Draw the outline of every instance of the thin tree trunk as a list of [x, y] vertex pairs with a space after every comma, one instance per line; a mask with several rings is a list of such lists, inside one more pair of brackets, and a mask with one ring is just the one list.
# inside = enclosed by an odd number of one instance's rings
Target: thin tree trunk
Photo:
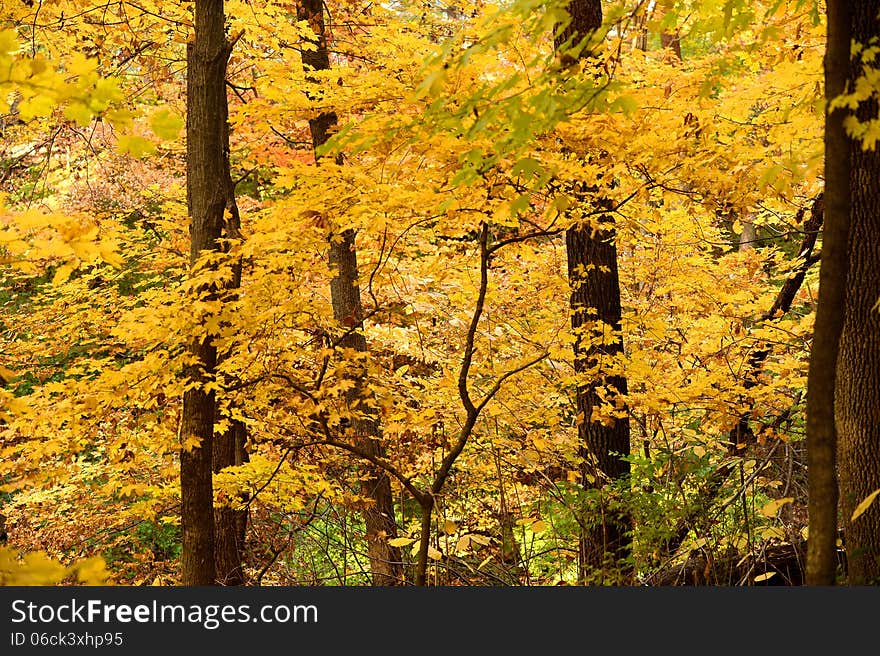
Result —
[[[880, 295], [880, 156], [876, 148], [865, 151], [859, 141], [848, 141], [851, 167], [849, 172], [850, 216], [848, 273], [845, 278], [845, 305], [837, 365], [837, 385], [835, 402], [840, 484], [840, 509], [843, 515], [848, 581], [851, 585], [880, 584], [880, 503], [875, 502], [858, 519], [850, 520], [855, 507], [880, 487], [880, 314], [876, 305]], [[880, 38], [880, 3], [862, 0], [849, 3], [851, 14], [851, 39], [865, 47]], [[877, 118], [878, 102], [872, 97], [859, 104], [855, 114], [861, 123]], [[849, 80], [853, 82], [862, 74], [861, 55], [851, 66]], [[845, 10], [829, 2], [829, 9]], [[839, 275], [835, 284], [843, 284]], [[868, 66], [873, 68], [875, 64], [872, 59]]]
[[738, 239], [738, 250], [742, 252], [754, 249], [757, 235], [752, 217], [750, 214], [742, 219], [742, 229]]
[[680, 33], [676, 30], [671, 31], [663, 31], [660, 36], [661, 40], [661, 47], [668, 50], [673, 53], [678, 60], [682, 60], [681, 39]]
[[[404, 582], [403, 569], [399, 548], [390, 546], [389, 540], [397, 536], [392, 489], [388, 475], [373, 464], [365, 464], [365, 477], [361, 485], [363, 494], [370, 502], [363, 512], [371, 573], [374, 585], [397, 585]], [[340, 348], [362, 353], [367, 351], [366, 339], [363, 334], [363, 312], [358, 283], [358, 267], [354, 230], [346, 230], [340, 235], [335, 235], [329, 241], [329, 265], [335, 275], [331, 282], [331, 298], [335, 319], [347, 332], [339, 344]], [[322, 0], [299, 0], [298, 18], [307, 22], [316, 36], [315, 50], [302, 50], [302, 64], [314, 70], [328, 70], [330, 66], [325, 30]], [[384, 450], [379, 440], [380, 432], [379, 425], [371, 411], [364, 416], [359, 416], [351, 422], [350, 430], [356, 444], [362, 451], [379, 458], [384, 458]], [[325, 144], [337, 122], [336, 113], [326, 112], [311, 120], [310, 127], [313, 145], [315, 149]], [[357, 402], [365, 396], [360, 376], [356, 376], [354, 386], [346, 392], [345, 397], [349, 407], [357, 413], [363, 413]]]
[[[843, 326], [847, 279], [847, 247], [850, 219], [850, 167], [849, 140], [843, 127], [843, 110], [825, 114], [825, 183], [824, 196], [825, 212], [818, 303], [808, 375], [806, 430], [807, 434], [809, 530], [806, 583], [810, 585], [834, 585], [836, 570], [836, 544], [838, 521], [838, 496], [836, 464], [835, 394], [839, 342]], [[827, 46], [825, 58], [825, 96], [829, 101], [842, 93], [849, 74], [850, 50], [850, 3], [845, 0], [827, 0]]]
[[[607, 483], [627, 478], [629, 474], [630, 428], [625, 412], [626, 378], [613, 372], [615, 357], [623, 352], [621, 330], [621, 305], [614, 223], [610, 215], [602, 215], [597, 226], [574, 226], [565, 233], [569, 280], [572, 287], [570, 302], [572, 328], [575, 335], [575, 371], [592, 377], [591, 381], [579, 383], [577, 394], [579, 449], [582, 460], [581, 484], [586, 489], [602, 490]], [[627, 558], [631, 548], [631, 519], [612, 510], [603, 500], [600, 504], [598, 521], [585, 520], [586, 527], [579, 541], [579, 571], [581, 580], [586, 580], [592, 570], [599, 573], [599, 582], [603, 581], [608, 559], [619, 562]], [[566, 43], [577, 45], [595, 33], [602, 25], [601, 0], [571, 0], [567, 7], [572, 21], [555, 35], [555, 44], [563, 66], [592, 56], [590, 49], [575, 51], [575, 56], [568, 55]], [[603, 396], [614, 404], [621, 417], [594, 419], [592, 410], [600, 408]]]
[[521, 556], [515, 533], [515, 519], [508, 504], [501, 464], [501, 457], [497, 446], [493, 452], [498, 480], [499, 504], [498, 514], [501, 537], [501, 562], [513, 570], [518, 578], [521, 573]]
[[[224, 34], [224, 10], [222, 0], [201, 0], [195, 3], [195, 35], [187, 50], [187, 189], [191, 239], [191, 264], [193, 270], [201, 252], [218, 250], [223, 227], [226, 195], [222, 185], [226, 160], [223, 146], [226, 116], [225, 74], [229, 47]], [[196, 363], [186, 370], [187, 379], [199, 383], [184, 393], [180, 433], [181, 441], [181, 512], [182, 534], [181, 579], [184, 586], [215, 584], [212, 466], [213, 430], [216, 408], [215, 392], [204, 390], [204, 384], [212, 380], [216, 369], [217, 353], [208, 334], [193, 340], [190, 349]]]

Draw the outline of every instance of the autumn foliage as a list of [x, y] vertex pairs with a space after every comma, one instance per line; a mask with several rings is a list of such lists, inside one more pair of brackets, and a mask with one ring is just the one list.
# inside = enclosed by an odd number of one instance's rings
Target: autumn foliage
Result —
[[[237, 422], [247, 428], [246, 460], [213, 475], [214, 504], [247, 511], [244, 570], [247, 583], [361, 585], [371, 583], [362, 510], [372, 502], [362, 483], [369, 465], [391, 479], [397, 535], [384, 536], [399, 551], [406, 582], [448, 585], [801, 583], [806, 527], [805, 391], [817, 292], [822, 206], [824, 6], [805, 0], [603, 2], [604, 23], [587, 44], [594, 54], [572, 66], [554, 47], [554, 30], [567, 21], [566, 4], [540, 2], [326, 3], [328, 70], [311, 71], [300, 56], [315, 46], [315, 26], [297, 18], [296, 2], [227, 0], [229, 156], [241, 227], [191, 268], [186, 188], [186, 47], [192, 33], [192, 3], [66, 1], [5, 4], [0, 17], [0, 498], [10, 549], [0, 551], [0, 582], [18, 581], [12, 553], [32, 553], [40, 582], [180, 583], [180, 455], [183, 394], [195, 384], [216, 396], [215, 435]], [[624, 351], [590, 368], [575, 368], [573, 346], [613, 337], [607, 324], [573, 335], [565, 233], [574, 226], [596, 231], [603, 215], [614, 217]], [[625, 419], [630, 427], [629, 477], [586, 485], [577, 424]], [[355, 233], [366, 351], [344, 346], [357, 322], [335, 319], [328, 248], [348, 231]], [[610, 509], [632, 519], [631, 551], [579, 576], [578, 539]], [[591, 418], [577, 412], [578, 386], [617, 373], [628, 381], [625, 398], [602, 386]], [[207, 381], [193, 380], [191, 342], [207, 338], [223, 356]], [[366, 453], [351, 428], [366, 417], [376, 421], [382, 455]], [[333, 111], [337, 119], [332, 138], [315, 153], [309, 121]], [[227, 292], [240, 266], [240, 289]]]

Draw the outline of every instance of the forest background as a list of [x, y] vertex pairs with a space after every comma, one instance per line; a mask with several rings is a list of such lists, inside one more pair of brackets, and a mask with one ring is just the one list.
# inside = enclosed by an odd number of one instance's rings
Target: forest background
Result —
[[[714, 0], [396, 3], [212, 0], [184, 3], [21, 0], [4, 4], [0, 18], [0, 513], [0, 581], [11, 583], [298, 585], [798, 585], [804, 583], [812, 503], [825, 503], [823, 582], [875, 583], [880, 577], [880, 422], [876, 250], [876, 135], [878, 3]], [[811, 361], [821, 262], [825, 291], [844, 288], [830, 360]], [[808, 462], [807, 375], [831, 386], [832, 417]], [[828, 56], [836, 33], [846, 45], [842, 70]], [[832, 189], [828, 171], [832, 151], [847, 160]], [[834, 492], [807, 494], [828, 473]], [[846, 248], [850, 207], [853, 233], [865, 248]]]

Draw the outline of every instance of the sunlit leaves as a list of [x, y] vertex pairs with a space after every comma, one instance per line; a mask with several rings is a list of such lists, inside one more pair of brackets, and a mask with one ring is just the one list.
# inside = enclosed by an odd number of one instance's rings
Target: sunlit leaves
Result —
[[67, 567], [39, 552], [30, 552], [23, 555], [8, 547], [2, 546], [0, 550], [0, 585], [13, 586], [45, 586], [56, 585], [67, 579], [79, 585], [105, 585], [109, 574], [102, 558], [89, 558]]
[[[216, 474], [216, 504], [248, 509], [280, 535], [272, 550], [307, 528], [318, 506], [361, 510], [362, 461], [343, 448], [355, 422], [376, 418], [397, 497], [413, 505], [401, 480], [429, 484], [463, 424], [460, 365], [480, 286], [479, 230], [487, 225], [487, 287], [466, 382], [474, 399], [490, 392], [501, 376], [545, 352], [550, 356], [505, 382], [484, 410], [439, 502], [427, 555], [432, 562], [461, 558], [468, 573], [483, 572], [498, 562], [500, 489], [510, 507], [509, 524], [523, 544], [539, 545], [560, 562], [571, 556], [583, 458], [577, 447], [577, 423], [629, 418], [639, 439], [631, 497], [645, 550], [727, 454], [727, 436], [744, 412], [749, 412], [761, 448], [793, 444], [800, 438], [801, 402], [816, 280], [812, 272], [790, 315], [759, 321], [793, 266], [792, 244], [800, 235], [794, 216], [821, 188], [821, 31], [812, 25], [808, 3], [662, 2], [644, 26], [649, 33], [676, 28], [683, 36], [683, 62], [649, 42], [644, 51], [634, 47], [647, 3], [606, 4], [606, 24], [590, 43], [596, 65], [561, 72], [551, 39], [562, 7], [530, 0], [499, 7], [468, 5], [460, 17], [422, 15], [409, 6], [372, 6], [368, 22], [349, 6], [329, 7], [340, 20], [333, 32], [331, 71], [306, 72], [298, 62], [314, 35], [285, 3], [229, 2], [231, 33], [244, 29], [230, 65], [231, 157], [245, 239], [225, 242], [228, 252], [207, 253], [190, 269], [184, 173], [182, 76], [164, 67], [181, 60], [190, 24], [185, 10], [146, 2], [177, 20], [159, 29], [147, 14], [130, 24], [151, 38], [138, 54], [124, 29], [94, 40], [96, 57], [62, 57], [63, 34], [35, 56], [8, 32], [0, 33], [0, 59], [15, 71], [1, 88], [20, 92], [19, 117], [45, 129], [59, 122], [82, 135], [45, 155], [55, 190], [8, 201], [0, 229], [0, 254], [12, 290], [1, 350], [15, 386], [1, 390], [4, 489], [15, 494], [14, 515], [46, 519], [48, 507], [61, 509], [48, 539], [65, 546], [87, 529], [173, 516], [179, 449], [194, 446], [180, 431], [180, 398], [185, 389], [199, 387], [218, 397], [217, 434], [239, 421], [247, 427], [250, 462]], [[574, 372], [564, 231], [574, 225], [597, 228], [604, 214], [614, 217], [620, 261], [625, 353]], [[355, 231], [367, 353], [340, 345], [351, 326], [333, 319], [327, 244]], [[747, 550], [749, 538], [778, 539], [778, 518], [796, 501], [763, 477], [753, 457], [742, 472], [764, 496], [749, 496], [756, 533], [730, 529], [732, 509], [710, 531], [727, 531], [723, 545]], [[588, 419], [573, 407], [576, 387], [615, 373], [626, 374], [630, 389], [625, 399], [605, 388]], [[224, 355], [218, 370], [203, 380], [188, 379], [188, 344], [205, 339]], [[308, 122], [333, 111], [339, 119], [335, 136], [316, 165]], [[420, 525], [409, 512], [393, 545], [408, 553], [421, 545]], [[580, 333], [584, 346], [600, 347], [614, 335], [598, 322]], [[746, 384], [750, 356], [767, 345], [771, 352], [753, 384]], [[748, 226], [760, 231], [751, 250], [737, 249]], [[112, 84], [99, 76], [115, 65], [130, 73]], [[241, 266], [241, 293], [222, 294]], [[355, 380], [364, 387], [362, 399], [347, 402]], [[698, 535], [689, 544], [709, 547], [708, 536]]]

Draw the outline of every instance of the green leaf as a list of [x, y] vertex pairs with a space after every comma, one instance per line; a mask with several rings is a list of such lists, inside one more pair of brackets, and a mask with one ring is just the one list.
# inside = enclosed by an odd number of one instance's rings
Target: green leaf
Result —
[[621, 111], [624, 115], [629, 116], [638, 109], [638, 103], [632, 96], [626, 95], [621, 95], [614, 99], [609, 108], [611, 112]]
[[529, 208], [531, 202], [531, 198], [529, 194], [521, 194], [511, 203], [510, 207], [511, 217], [514, 218]]

